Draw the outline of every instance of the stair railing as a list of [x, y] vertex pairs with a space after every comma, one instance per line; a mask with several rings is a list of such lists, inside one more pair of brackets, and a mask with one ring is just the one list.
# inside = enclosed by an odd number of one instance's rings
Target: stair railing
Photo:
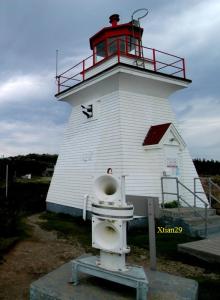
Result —
[[[164, 195], [176, 195], [177, 199], [178, 209], [179, 214], [181, 205], [180, 204], [180, 200], [186, 204], [194, 213], [194, 215], [195, 215], [199, 216], [203, 221], [204, 219], [204, 225], [205, 237], [207, 237], [207, 231], [208, 217], [208, 213], [207, 208], [208, 210], [208, 204], [200, 197], [185, 185], [181, 182], [179, 180], [177, 177], [168, 177], [165, 176], [161, 177], [161, 181], [162, 201], [162, 207], [164, 210], [165, 199]], [[180, 186], [184, 189], [186, 190], [194, 196], [194, 200], [195, 198], [200, 201], [204, 204], [205, 211], [205, 215], [204, 216], [197, 211], [195, 205], [193, 206], [188, 203], [180, 194]], [[175, 180], [176, 184], [176, 193], [164, 191], [164, 180]]]
[[[220, 199], [216, 197], [213, 193], [214, 187], [219, 193], [220, 191], [220, 186], [214, 182], [212, 180], [210, 177], [195, 177], [194, 180], [194, 193], [196, 194], [200, 193], [205, 194], [207, 193], [201, 191], [197, 191], [197, 186], [196, 184], [197, 180], [207, 180], [208, 184], [208, 199], [210, 207], [212, 207], [212, 202], [213, 200], [220, 204]], [[194, 196], [194, 205], [196, 208], [196, 199]]]

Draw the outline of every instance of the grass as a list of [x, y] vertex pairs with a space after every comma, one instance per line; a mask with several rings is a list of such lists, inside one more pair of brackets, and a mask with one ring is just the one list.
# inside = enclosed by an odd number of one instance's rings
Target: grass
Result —
[[[173, 261], [180, 261], [188, 265], [198, 266], [204, 269], [204, 276], [198, 277], [190, 277], [199, 282], [199, 300], [205, 300], [209, 299], [216, 300], [220, 299], [220, 281], [208, 276], [209, 273], [213, 273], [217, 276], [220, 275], [218, 265], [211, 265], [200, 260], [189, 256], [178, 253], [177, 248], [177, 244], [197, 240], [194, 238], [189, 237], [184, 234], [176, 234], [171, 233], [167, 234], [156, 234], [157, 256]], [[41, 227], [47, 230], [56, 230], [61, 238], [63, 237], [75, 241], [80, 242], [87, 252], [91, 252], [97, 255], [97, 251], [91, 247], [91, 224], [89, 221], [85, 222], [81, 218], [77, 218], [64, 214], [48, 213], [48, 212], [41, 215], [42, 222], [40, 224]], [[136, 253], [143, 253], [143, 249], [149, 250], [149, 241], [148, 230], [146, 229], [135, 229], [128, 231], [128, 244], [136, 250], [131, 253], [136, 256]]]
[[51, 180], [51, 177], [32, 177], [31, 179], [19, 178], [16, 179], [16, 182], [19, 183], [26, 184], [30, 183], [34, 183], [39, 184], [37, 183], [49, 184]]
[[0, 263], [3, 258], [3, 254], [7, 253], [11, 247], [12, 248], [15, 244], [15, 243], [19, 241], [19, 237], [14, 237], [4, 238], [0, 237]]
[[70, 240], [75, 240], [79, 241], [86, 250], [91, 252], [92, 251], [91, 244], [91, 223], [88, 221], [83, 221], [81, 217], [76, 218], [66, 214], [61, 213], [57, 214], [56, 213], [46, 212], [41, 215], [40, 218], [43, 222], [38, 223], [41, 227], [43, 229], [51, 231], [51, 230], [55, 230], [58, 232], [58, 236], [62, 238], [66, 238]]
[[[184, 243], [194, 241], [198, 239], [194, 238], [188, 236], [183, 233], [179, 234], [173, 233], [162, 234], [156, 233], [156, 239], [157, 255], [173, 259], [179, 260], [181, 255], [182, 258], [182, 254], [180, 255], [177, 251], [177, 245], [181, 243]], [[146, 228], [147, 229], [131, 230], [128, 235], [128, 244], [134, 246], [145, 249], [149, 250], [149, 240], [148, 229]]]
[[16, 231], [14, 236], [6, 237], [0, 237], [0, 262], [2, 261], [3, 257], [3, 255], [9, 251], [17, 242], [25, 239], [29, 237], [30, 235], [30, 228], [26, 223], [24, 217], [20, 217], [18, 221]]
[[192, 277], [192, 279], [196, 280], [199, 284], [199, 292], [198, 299], [201, 300], [208, 300], [206, 299], [215, 300], [219, 300], [220, 298], [220, 281], [215, 279], [211, 279], [203, 277]]

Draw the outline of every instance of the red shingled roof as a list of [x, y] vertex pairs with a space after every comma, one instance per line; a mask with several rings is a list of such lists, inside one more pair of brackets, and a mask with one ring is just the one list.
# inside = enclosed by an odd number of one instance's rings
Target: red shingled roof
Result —
[[167, 130], [171, 124], [172, 123], [167, 123], [163, 124], [151, 126], [144, 140], [143, 145], [144, 146], [158, 144]]

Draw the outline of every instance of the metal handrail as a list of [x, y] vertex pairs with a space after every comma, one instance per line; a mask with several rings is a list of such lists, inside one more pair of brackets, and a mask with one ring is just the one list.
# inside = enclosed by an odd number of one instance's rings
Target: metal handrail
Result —
[[[153, 71], [157, 72], [163, 69], [167, 69], [164, 72], [169, 75], [183, 74], [178, 76], [185, 79], [185, 63], [184, 58], [179, 57], [153, 48], [146, 47], [137, 43], [131, 42], [126, 36], [125, 40], [118, 38], [109, 43], [106, 39], [106, 46], [105, 44], [106, 52], [106, 56], [100, 60], [96, 62], [97, 53], [94, 49], [93, 54], [76, 64], [60, 74], [56, 76], [58, 88], [58, 94], [61, 90], [61, 87], [67, 87], [63, 84], [71, 80], [75, 80], [76, 82], [67, 83], [73, 86], [78, 83], [85, 80], [85, 74], [90, 68], [95, 67], [103, 63], [111, 57], [116, 56], [119, 64], [121, 56], [125, 56], [130, 57], [131, 55], [137, 59], [141, 59], [150, 61], [153, 65]], [[178, 60], [173, 61], [169, 62], [161, 61], [162, 60], [157, 56], [161, 54], [166, 57], [177, 58]], [[132, 48], [132, 46], [139, 48], [138, 53], [134, 54], [127, 50]], [[108, 50], [110, 45], [115, 45], [115, 51], [109, 55]], [[121, 50], [120, 47], [122, 42], [125, 43], [125, 50]], [[76, 74], [71, 74], [68, 77], [69, 72], [73, 73], [75, 69], [77, 70]], [[146, 68], [145, 63], [142, 68]], [[74, 78], [80, 76], [78, 80]], [[144, 50], [147, 51], [144, 56]], [[173, 72], [172, 70], [178, 70]]]
[[195, 195], [196, 194], [195, 193], [182, 183], [178, 180], [178, 183], [187, 190], [191, 193], [191, 194], [196, 196], [197, 200], [198, 199], [205, 204], [207, 204], [204, 200], [197, 195]]
[[[177, 177], [167, 177], [163, 176], [162, 178], [161, 176], [161, 181], [162, 199], [162, 207], [164, 210], [164, 195], [166, 194], [175, 195], [177, 196], [178, 210], [180, 213], [180, 200], [182, 201], [189, 207], [194, 211], [194, 213], [201, 217], [205, 222], [204, 226], [205, 230], [205, 237], [207, 237], [208, 216], [207, 207], [208, 209], [208, 204], [200, 197], [194, 192], [181, 182], [179, 180]], [[191, 205], [180, 195], [179, 190], [179, 186], [181, 186], [193, 195], [194, 195], [194, 199], [196, 198], [201, 201], [204, 205], [205, 211], [205, 217], [204, 217], [196, 210], [196, 206], [192, 207], [194, 206]], [[163, 183], [164, 179], [176, 180], [176, 193], [165, 192], [164, 190]]]
[[[210, 207], [212, 207], [212, 199], [213, 199], [220, 204], [220, 199], [219, 199], [214, 195], [212, 193], [213, 188], [211, 187], [215, 187], [220, 193], [220, 186], [214, 182], [212, 180], [210, 177], [195, 177], [194, 180], [194, 193], [197, 194], [199, 193], [206, 194], [205, 192], [197, 191], [196, 190], [196, 181], [199, 180], [203, 179], [208, 180], [208, 198]], [[196, 199], [194, 199], [194, 206], [196, 206]]]
[[205, 217], [198, 212], [195, 207], [191, 206], [187, 201], [185, 201], [181, 195], [180, 197], [181, 201], [182, 201], [195, 212], [193, 213], [196, 214], [202, 218], [205, 222], [204, 224], [205, 232], [205, 237], [207, 237], [208, 218], [207, 209], [208, 204], [206, 202], [205, 205]]

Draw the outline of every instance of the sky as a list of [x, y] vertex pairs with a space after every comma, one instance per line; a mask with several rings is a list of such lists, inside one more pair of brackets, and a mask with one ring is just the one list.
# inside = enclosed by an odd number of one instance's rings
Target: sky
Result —
[[109, 15], [116, 13], [120, 14], [121, 24], [130, 21], [132, 12], [139, 8], [149, 8], [149, 14], [140, 24], [144, 28], [143, 45], [165, 51], [185, 58], [186, 64], [187, 78], [191, 79], [192, 83], [189, 87], [174, 94], [171, 98], [172, 107], [177, 116], [183, 137], [187, 144], [193, 158], [200, 158], [220, 160], [220, 41], [219, 37], [220, 27], [220, 0], [202, 0], [151, 0], [147, 1], [111, 0], [0, 0], [0, 7], [0, 153], [0, 157], [32, 153], [58, 153], [61, 145], [65, 128], [71, 109], [67, 103], [57, 101], [54, 96], [56, 92], [55, 75], [55, 51], [59, 48], [59, 71], [64, 70], [91, 54], [89, 46], [89, 38], [102, 28], [109, 25]]

